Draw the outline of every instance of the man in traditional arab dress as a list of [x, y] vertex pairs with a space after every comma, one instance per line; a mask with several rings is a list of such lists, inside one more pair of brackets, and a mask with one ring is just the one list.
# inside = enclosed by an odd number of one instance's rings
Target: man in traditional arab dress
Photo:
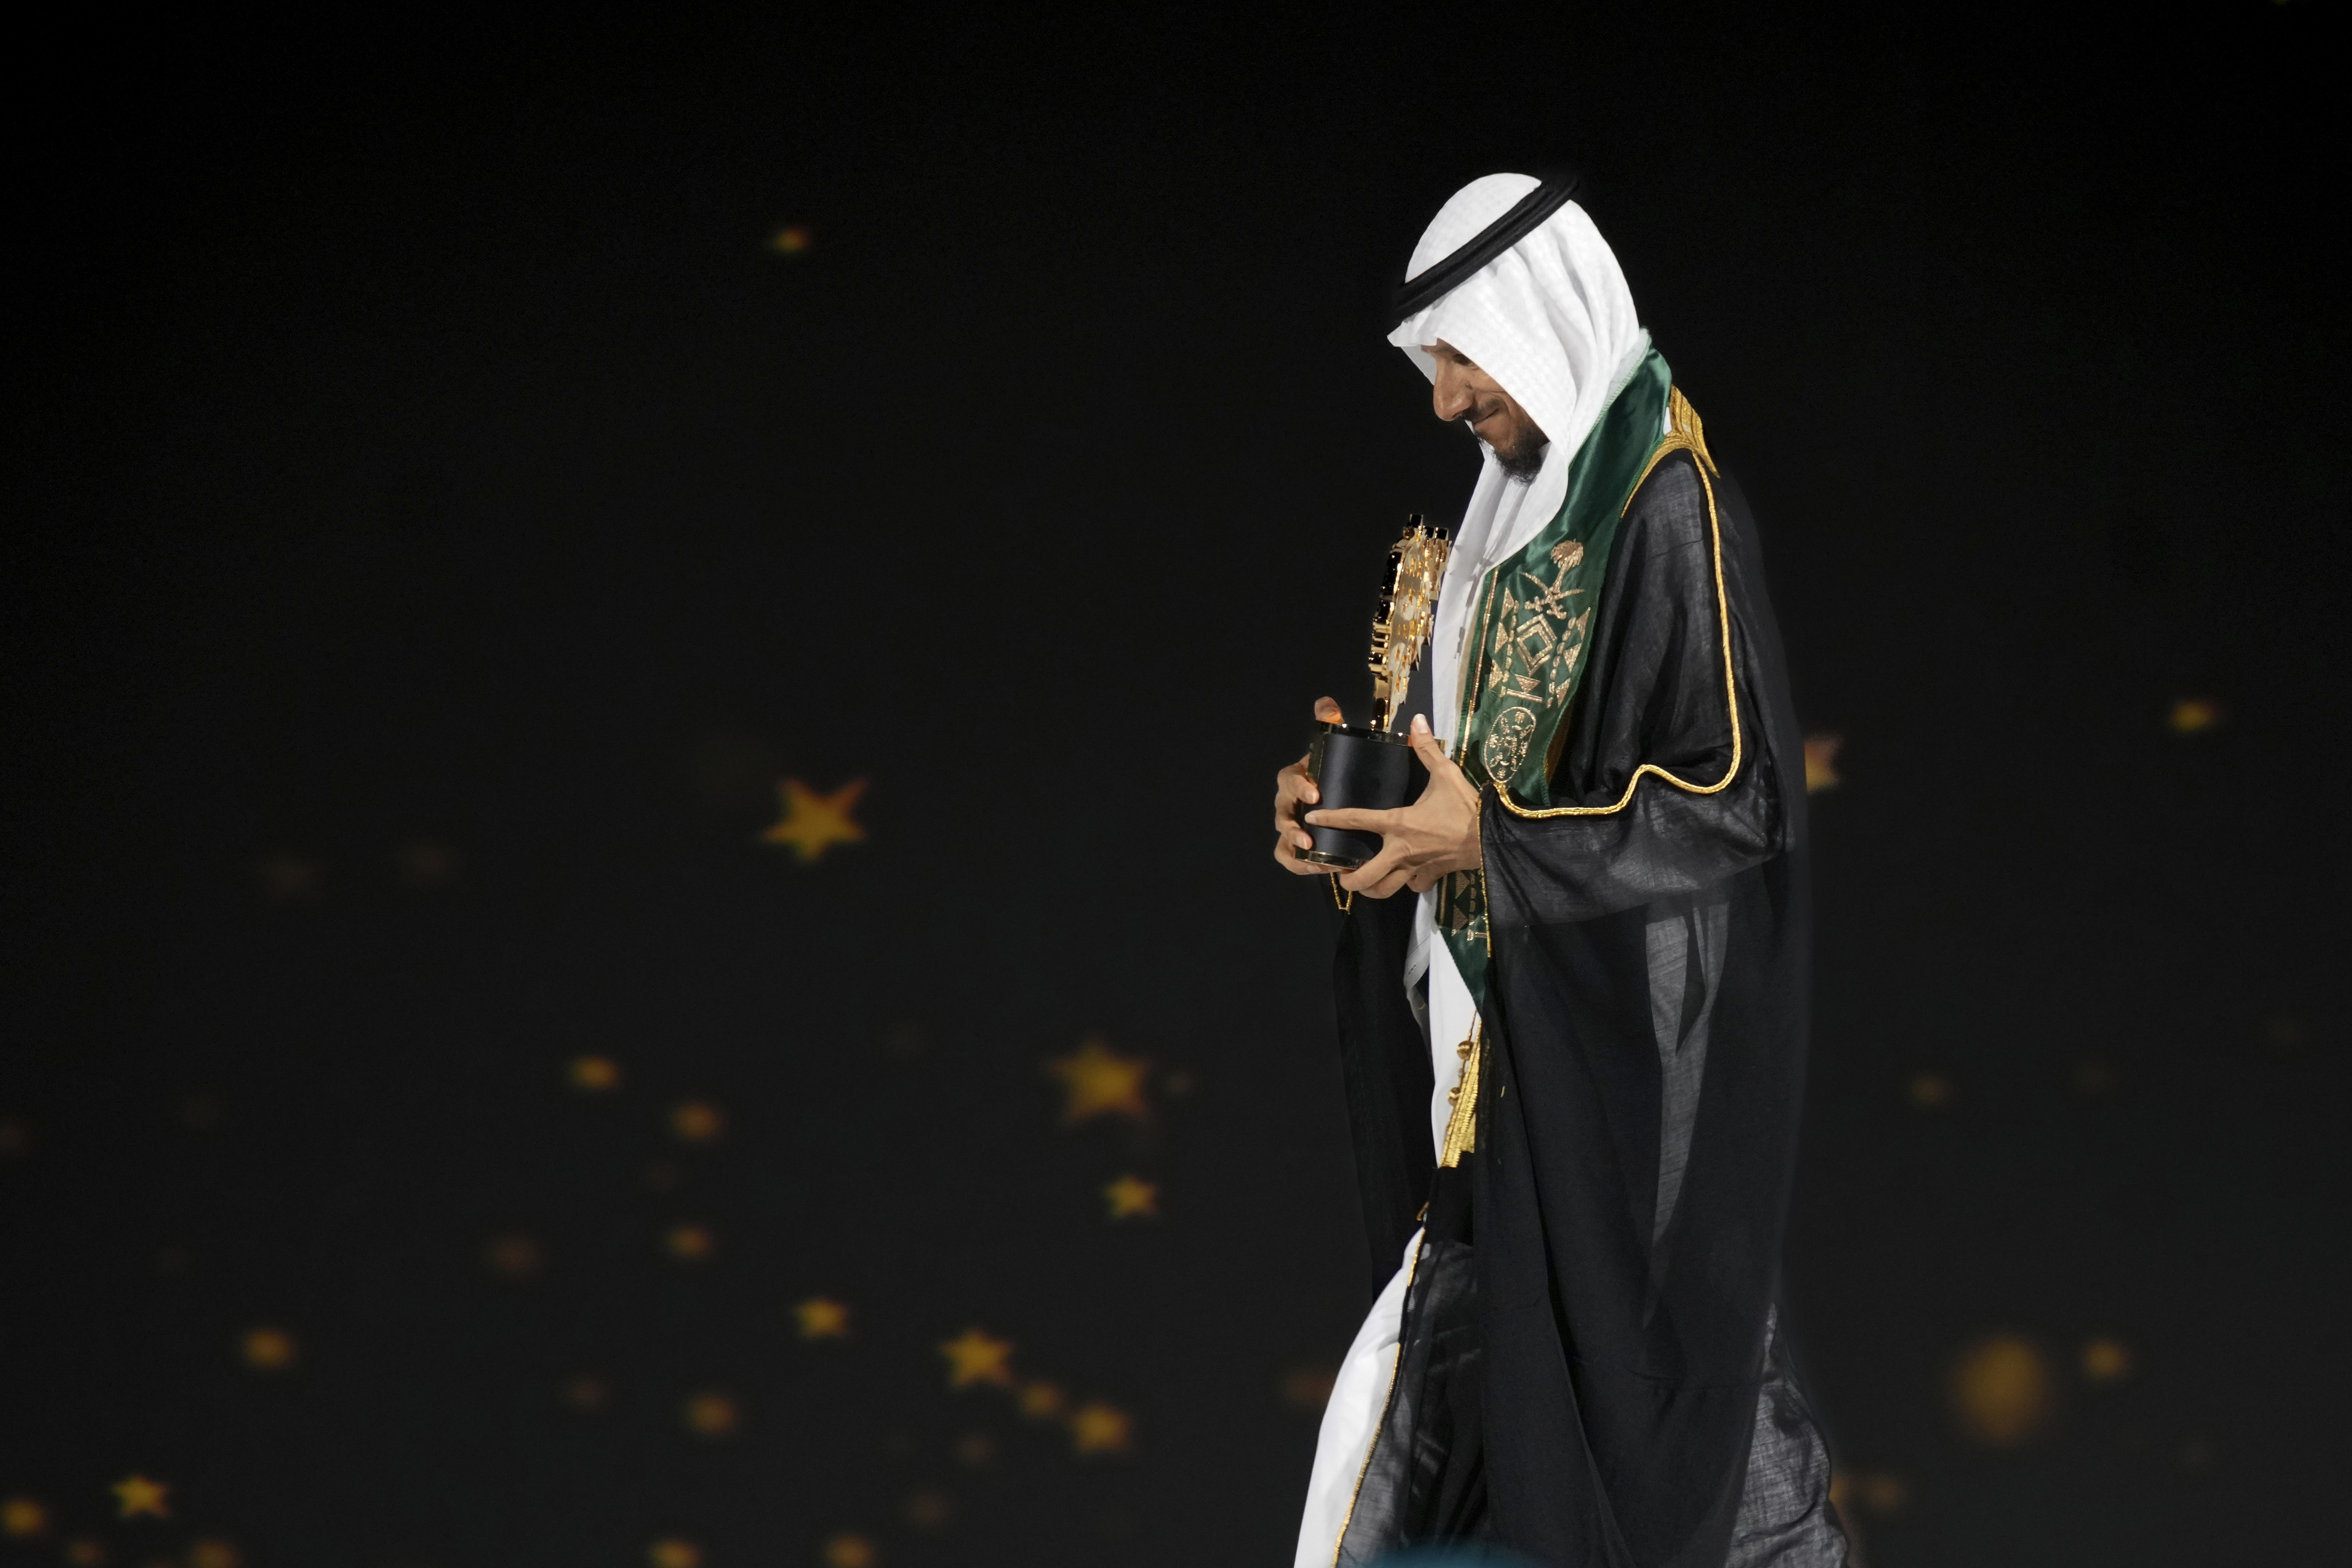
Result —
[[1468, 421], [1486, 456], [1443, 579], [1429, 647], [1399, 713], [1432, 777], [1418, 802], [1393, 812], [1323, 811], [1300, 763], [1278, 774], [1276, 861], [1305, 875], [1303, 822], [1380, 833], [1380, 855], [1331, 883], [1339, 927], [1335, 977], [1348, 1107], [1379, 1292], [1326, 1408], [1297, 1552], [1297, 1568], [1368, 1563], [1402, 1545], [1481, 1540], [1559, 1568], [1818, 1568], [1844, 1562], [1824, 1446], [1777, 1328], [1775, 1304], [1808, 1037], [1809, 927], [1803, 762], [1751, 521], [1638, 317], [1618, 263], [1565, 181], [1494, 174], [1455, 193], [1418, 242], [1391, 338], [1433, 382], [1438, 416]]

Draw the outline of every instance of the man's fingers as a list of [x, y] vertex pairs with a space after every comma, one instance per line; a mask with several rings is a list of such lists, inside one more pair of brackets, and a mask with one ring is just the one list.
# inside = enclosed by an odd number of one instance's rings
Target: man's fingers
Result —
[[1340, 880], [1341, 888], [1354, 891], [1370, 891], [1391, 879], [1399, 869], [1399, 852], [1393, 845], [1384, 845], [1381, 852], [1354, 869], [1342, 875]]
[[1273, 856], [1283, 869], [1296, 875], [1330, 875], [1331, 868], [1305, 860], [1296, 856], [1286, 843], [1276, 843]]
[[1318, 721], [1337, 724], [1344, 723], [1341, 710], [1334, 699], [1328, 696], [1318, 699], [1313, 707], [1314, 717]]
[[1399, 811], [1334, 807], [1311, 811], [1302, 818], [1308, 826], [1346, 830], [1370, 831], [1386, 836], [1394, 819], [1402, 814]]
[[1417, 714], [1412, 718], [1409, 733], [1410, 743], [1426, 769], [1434, 776], [1445, 769], [1454, 765], [1446, 755], [1444, 747], [1434, 736], [1424, 716]]

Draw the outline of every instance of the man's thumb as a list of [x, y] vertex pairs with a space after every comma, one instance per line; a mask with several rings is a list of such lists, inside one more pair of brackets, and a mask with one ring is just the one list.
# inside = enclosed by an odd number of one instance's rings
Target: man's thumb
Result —
[[1449, 762], [1444, 746], [1434, 736], [1424, 716], [1416, 713], [1412, 720], [1409, 731], [1411, 743], [1425, 766], [1433, 771]]

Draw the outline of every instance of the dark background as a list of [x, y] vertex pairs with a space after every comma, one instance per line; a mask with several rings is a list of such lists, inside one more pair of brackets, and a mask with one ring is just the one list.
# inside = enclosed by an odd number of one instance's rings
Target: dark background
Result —
[[[19, 65], [12, 143], [22, 276], [8, 315], [20, 459], [8, 532], [7, 1046], [0, 1078], [0, 1494], [39, 1503], [43, 1531], [0, 1540], [0, 1563], [106, 1562], [263, 1567], [642, 1563], [657, 1538], [696, 1542], [706, 1568], [838, 1560], [855, 1532], [887, 1563], [1286, 1563], [1326, 1377], [1367, 1301], [1324, 980], [1327, 900], [1265, 863], [1268, 785], [1326, 689], [1358, 702], [1370, 579], [1403, 512], [1458, 513], [1475, 457], [1384, 337], [1384, 292], [1437, 203], [1476, 173], [1572, 161], [1657, 342], [1758, 510], [1805, 727], [1843, 737], [1840, 786], [1818, 795], [1818, 1023], [1787, 1307], [1872, 1565], [2322, 1562], [2341, 1550], [2343, 1324], [2344, 447], [2339, 25], [2315, 5], [2211, 5], [2163, 16], [1716, 20], [1693, 12], [1430, 12], [1379, 50], [1367, 26], [1035, 29], [879, 15], [834, 29], [95, 36]], [[996, 1387], [949, 1391], [935, 1344], [973, 1324], [1014, 1342], [1013, 1368], [1132, 1416], [1129, 1452], [1087, 1455]], [[1150, 1115], [1065, 1125], [1046, 1063], [1093, 1034], [1152, 1064]], [[756, 839], [788, 774], [825, 791], [864, 777], [866, 839], [805, 866]], [[2026, 1371], [2023, 1436], [1990, 1443], [1947, 1390], [1985, 1335], [2012, 1336]], [[134, 1470], [172, 1484], [173, 1519], [116, 1521], [109, 1486]], [[819, 1293], [850, 1304], [850, 1339], [803, 1342], [790, 1308]], [[1108, 1219], [1101, 1185], [1130, 1172], [1160, 1185], [1158, 1219]], [[719, 1440], [680, 1426], [694, 1390], [725, 1390], [742, 1421]], [[724, 1138], [682, 1145], [667, 1119], [688, 1098], [724, 1110]], [[609, 1094], [567, 1088], [566, 1063], [593, 1053], [622, 1068]], [[239, 1357], [264, 1324], [299, 1347], [276, 1373]], [[496, 1237], [537, 1247], [527, 1279], [484, 1266]], [[698, 1265], [662, 1250], [681, 1221], [718, 1237]], [[2124, 1347], [2127, 1376], [2085, 1375], [2093, 1339]]]

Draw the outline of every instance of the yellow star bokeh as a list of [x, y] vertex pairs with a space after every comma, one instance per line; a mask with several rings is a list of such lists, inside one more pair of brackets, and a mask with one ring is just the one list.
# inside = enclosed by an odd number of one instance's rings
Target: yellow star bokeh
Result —
[[689, 1100], [681, 1103], [672, 1110], [670, 1123], [673, 1133], [680, 1142], [690, 1143], [709, 1142], [718, 1140], [724, 1132], [724, 1114], [719, 1108], [706, 1101]]
[[731, 1435], [742, 1422], [740, 1407], [732, 1396], [721, 1391], [706, 1390], [692, 1394], [681, 1406], [680, 1422], [689, 1431], [703, 1437], [719, 1438]]
[[568, 1066], [567, 1076], [572, 1086], [582, 1092], [605, 1092], [616, 1089], [621, 1081], [621, 1070], [617, 1063], [609, 1058], [594, 1055], [585, 1055], [573, 1059]]
[[2175, 703], [2169, 714], [2168, 724], [2174, 732], [2179, 734], [2193, 734], [2212, 729], [2221, 722], [2223, 715], [2219, 704], [2208, 699], [2185, 697]]
[[1062, 1388], [1049, 1382], [1036, 1381], [1024, 1385], [1019, 1392], [1017, 1405], [1023, 1415], [1038, 1419], [1045, 1419], [1060, 1415], [1066, 1407], [1066, 1396]]
[[35, 1537], [45, 1533], [48, 1527], [47, 1510], [37, 1499], [23, 1496], [13, 1496], [0, 1502], [0, 1535], [15, 1538]]
[[862, 842], [866, 837], [864, 829], [850, 815], [867, 784], [865, 778], [853, 780], [830, 795], [819, 795], [797, 779], [786, 778], [778, 785], [782, 818], [758, 836], [761, 842], [792, 848], [798, 861], [805, 863], [819, 859], [834, 844]]
[[299, 1358], [299, 1346], [293, 1336], [282, 1329], [265, 1325], [249, 1330], [241, 1341], [241, 1353], [246, 1363], [255, 1371], [276, 1372], [291, 1368]]
[[1843, 743], [1843, 736], [1834, 734], [1807, 736], [1803, 742], [1806, 789], [1808, 794], [1817, 793], [1838, 786], [1843, 782], [1835, 765], [1835, 760]]
[[799, 1336], [805, 1341], [847, 1338], [849, 1333], [849, 1309], [845, 1304], [825, 1297], [814, 1297], [794, 1306], [792, 1310], [797, 1321]]
[[1149, 1120], [1150, 1109], [1142, 1090], [1151, 1065], [1148, 1058], [1121, 1057], [1097, 1037], [1089, 1037], [1069, 1056], [1053, 1059], [1045, 1064], [1049, 1074], [1061, 1079], [1066, 1096], [1062, 1121], [1068, 1126], [1105, 1114], [1123, 1115], [1138, 1121]]
[[656, 1541], [648, 1549], [647, 1559], [650, 1568], [700, 1568], [702, 1557], [699, 1548], [691, 1542], [675, 1537]]
[[2051, 1415], [2054, 1401], [2051, 1363], [2037, 1344], [2021, 1335], [2005, 1334], [1984, 1339], [1967, 1348], [1954, 1362], [1948, 1387], [1952, 1414], [1964, 1434], [1990, 1447], [2011, 1447], [2037, 1435]]
[[1116, 1220], [1136, 1216], [1158, 1218], [1159, 1186], [1131, 1174], [1124, 1174], [1103, 1188], [1109, 1218]]
[[1080, 1455], [1127, 1452], [1132, 1444], [1132, 1419], [1129, 1415], [1103, 1402], [1096, 1401], [1080, 1407], [1070, 1419], [1075, 1452]]
[[120, 1518], [126, 1520], [142, 1516], [165, 1519], [170, 1518], [169, 1484], [156, 1481], [136, 1472], [111, 1487], [118, 1500]]
[[975, 1325], [956, 1338], [940, 1343], [938, 1348], [950, 1363], [949, 1387], [957, 1390], [982, 1383], [1009, 1387], [1014, 1382], [1009, 1363], [1014, 1347], [1011, 1342], [994, 1339]]
[[2094, 1383], [2118, 1383], [2129, 1377], [2134, 1368], [2135, 1358], [2129, 1346], [2110, 1335], [2091, 1338], [2084, 1346], [2081, 1356], [2081, 1365], [2084, 1376]]
[[854, 1532], [843, 1532], [829, 1538], [824, 1544], [822, 1555], [826, 1568], [873, 1568], [878, 1560], [878, 1551], [868, 1538]]

